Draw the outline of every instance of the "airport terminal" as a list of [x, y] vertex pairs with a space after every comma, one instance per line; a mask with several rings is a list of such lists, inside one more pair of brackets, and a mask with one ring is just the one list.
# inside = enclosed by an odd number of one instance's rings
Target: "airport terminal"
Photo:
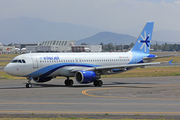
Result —
[[102, 46], [100, 45], [76, 45], [76, 41], [74, 40], [52, 40], [50, 41], [43, 41], [42, 43], [28, 44], [23, 43], [23, 44], [7, 46], [3, 46], [2, 42], [1, 44], [0, 42], [0, 54], [13, 53], [29, 53], [50, 52], [102, 52]]

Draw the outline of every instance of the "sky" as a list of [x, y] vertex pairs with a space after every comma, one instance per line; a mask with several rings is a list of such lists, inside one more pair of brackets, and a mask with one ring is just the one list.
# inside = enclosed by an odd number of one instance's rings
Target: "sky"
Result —
[[139, 27], [141, 30], [147, 21], [155, 21], [155, 30], [180, 30], [180, 1], [176, 0], [0, 0], [0, 19], [13, 18], [24, 16], [26, 17], [41, 18], [50, 21], [55, 22], [66, 23], [70, 23], [78, 25], [82, 25], [100, 29], [107, 31], [115, 32], [119, 33], [121, 31], [127, 31], [134, 30]]

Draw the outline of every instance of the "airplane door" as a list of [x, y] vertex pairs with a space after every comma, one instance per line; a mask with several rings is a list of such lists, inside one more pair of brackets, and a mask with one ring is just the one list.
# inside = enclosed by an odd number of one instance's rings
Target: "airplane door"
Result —
[[33, 64], [33, 68], [38, 68], [38, 61], [37, 57], [32, 57]]

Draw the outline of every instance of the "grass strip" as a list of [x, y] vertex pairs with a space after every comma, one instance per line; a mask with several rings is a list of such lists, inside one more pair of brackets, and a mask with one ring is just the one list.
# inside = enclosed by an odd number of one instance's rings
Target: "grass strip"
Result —
[[152, 62], [160, 62], [167, 61], [165, 62], [172, 60], [173, 59], [172, 63], [180, 63], [180, 56], [174, 56], [174, 57], [160, 58]]
[[0, 54], [0, 58], [13, 58], [21, 54]]
[[10, 61], [14, 58], [9, 58], [11, 57], [7, 58], [8, 57], [4, 58], [1, 58], [0, 56], [0, 60], [9, 60]]
[[0, 62], [0, 66], [5, 66], [10, 62]]
[[24, 77], [20, 77], [12, 76], [8, 74], [3, 71], [1, 71], [0, 74], [0, 79], [27, 79]]
[[180, 67], [150, 67], [145, 69], [143, 68], [136, 68], [136, 69], [121, 73], [117, 74], [109, 75], [102, 75], [102, 79], [103, 78], [109, 77], [107, 78], [115, 77], [148, 77], [163, 76], [179, 76], [180, 74]]

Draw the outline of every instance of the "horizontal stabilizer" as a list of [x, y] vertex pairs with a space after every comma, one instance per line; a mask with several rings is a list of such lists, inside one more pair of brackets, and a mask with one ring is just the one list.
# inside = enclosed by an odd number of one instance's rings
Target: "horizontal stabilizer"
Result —
[[171, 55], [167, 56], [162, 56], [150, 57], [146, 57], [142, 59], [144, 60], [152, 60], [160, 58], [173, 57], [175, 55]]
[[168, 62], [171, 66], [172, 64], [173, 59]]

